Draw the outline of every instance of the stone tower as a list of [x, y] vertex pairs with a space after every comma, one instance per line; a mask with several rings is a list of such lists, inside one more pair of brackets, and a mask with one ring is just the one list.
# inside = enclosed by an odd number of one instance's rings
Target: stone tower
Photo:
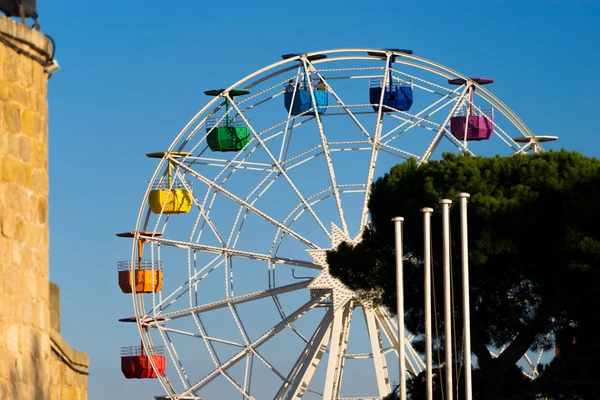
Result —
[[48, 111], [46, 94], [53, 50], [52, 43], [45, 35], [0, 15], [0, 400], [24, 399], [84, 399], [87, 385], [87, 356], [69, 348], [59, 335], [60, 323], [50, 315], [59, 315], [58, 288], [54, 286], [51, 291], [49, 285], [48, 245], [49, 241], [48, 218], [48, 136], [47, 129]]

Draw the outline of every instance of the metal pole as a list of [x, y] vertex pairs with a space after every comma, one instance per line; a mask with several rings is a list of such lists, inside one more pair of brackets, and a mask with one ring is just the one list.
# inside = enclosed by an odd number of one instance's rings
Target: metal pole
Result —
[[431, 236], [431, 215], [434, 209], [430, 208], [424, 208], [420, 210], [423, 214], [424, 234], [424, 281], [425, 315], [425, 337], [426, 359], [426, 386], [427, 400], [433, 400], [432, 373], [432, 350], [431, 305], [431, 256], [430, 252]]
[[467, 211], [467, 203], [470, 196], [468, 193], [459, 193], [458, 196], [460, 200], [461, 230], [461, 250], [462, 272], [463, 309], [464, 349], [465, 388], [465, 400], [472, 400], [472, 382], [471, 373], [472, 372], [471, 359], [470, 317], [469, 284], [468, 251]]
[[443, 232], [443, 256], [444, 278], [444, 315], [445, 319], [444, 323], [445, 327], [445, 355], [446, 377], [446, 400], [453, 400], [452, 357], [452, 336], [451, 332], [452, 324], [451, 303], [450, 266], [450, 232], [449, 209], [452, 201], [448, 199], [443, 199], [439, 202], [442, 204]]
[[395, 238], [396, 260], [396, 278], [397, 300], [398, 330], [398, 346], [399, 368], [399, 400], [406, 400], [406, 369], [405, 360], [406, 356], [405, 351], [404, 307], [403, 294], [403, 256], [402, 233], [402, 223], [405, 219], [401, 217], [396, 217], [392, 219], [395, 226]]

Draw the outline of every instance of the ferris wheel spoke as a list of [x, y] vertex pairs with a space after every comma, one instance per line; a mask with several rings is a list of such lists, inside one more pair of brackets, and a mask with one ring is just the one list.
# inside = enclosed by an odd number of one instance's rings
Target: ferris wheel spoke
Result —
[[[335, 201], [337, 206], [341, 224], [344, 232], [349, 236], [348, 228], [336, 180], [335, 173], [327, 140], [319, 112], [315, 112], [315, 115], [319, 131], [321, 142], [325, 157], [331, 183], [334, 193]], [[304, 58], [303, 63], [306, 71], [312, 70], [316, 71], [306, 58]], [[316, 106], [317, 104], [313, 90], [309, 90], [312, 104]], [[312, 88], [313, 86], [312, 80], [309, 73], [307, 73], [309, 87]], [[328, 87], [330, 86], [321, 77], [323, 83]], [[328, 237], [331, 238], [331, 236], [328, 232]]]
[[[417, 127], [432, 132], [436, 135], [441, 131], [441, 137], [447, 136], [447, 130], [446, 126], [434, 122], [426, 119], [421, 119], [421, 121], [417, 121], [413, 123], [410, 127]], [[402, 134], [408, 131], [410, 129], [407, 129], [389, 139], [385, 143], [385, 145], [389, 145], [390, 142], [398, 138]], [[397, 119], [401, 121], [408, 121], [411, 120], [399, 115], [390, 114], [391, 118]], [[463, 145], [459, 143], [458, 148], [462, 150]], [[419, 161], [422, 157], [418, 156], [417, 158]], [[403, 113], [402, 111], [398, 113]], [[409, 115], [411, 114], [405, 113]], [[456, 141], [456, 139], [453, 140]]]
[[307, 343], [305, 347], [275, 396], [274, 399], [279, 400], [292, 400], [301, 399], [306, 391], [325, 351], [331, 336], [331, 325], [333, 318], [333, 308], [329, 309], [321, 321], [312, 337]]
[[274, 156], [252, 126], [247, 118], [242, 114], [234, 101], [228, 96], [231, 104], [236, 110], [263, 149], [272, 162], [274, 166], [284, 178], [297, 196], [302, 201], [303, 201], [309, 212], [326, 235], [330, 238], [329, 232], [320, 219], [309, 204], [305, 202], [305, 197], [301, 194], [299, 190], [290, 178], [286, 171]]
[[[396, 74], [401, 75], [413, 81], [413, 86], [429, 93], [434, 94], [440, 96], [445, 96], [449, 93], [455, 91], [434, 83], [430, 81], [420, 78], [412, 74], [409, 74], [403, 71], [399, 70], [393, 68], [392, 71]], [[427, 86], [424, 86], [414, 82], [421, 82]], [[396, 61], [403, 64], [405, 63], [401, 61]], [[408, 63], [404, 65], [409, 65]]]
[[254, 348], [252, 348], [252, 354], [255, 356], [276, 375], [285, 382], [286, 378], [279, 370], [278, 370], [265, 358]]
[[246, 346], [244, 344], [222, 339], [217, 338], [197, 333], [189, 332], [183, 330], [165, 327], [156, 323], [149, 323], [147, 328], [154, 328], [160, 331], [168, 332], [184, 336], [197, 338], [219, 343], [225, 344], [241, 348], [243, 348]]
[[417, 160], [421, 159], [419, 158], [421, 157], [416, 155], [390, 145], [382, 143], [380, 143], [380, 151], [399, 157], [405, 160], [407, 160], [411, 158], [415, 158]]
[[270, 171], [274, 168], [271, 164], [254, 162], [244, 161], [235, 161], [231, 162], [231, 160], [217, 158], [211, 157], [202, 157], [200, 156], [192, 157], [187, 158], [193, 160], [193, 163], [212, 167], [225, 168], [238, 169], [254, 171]]
[[172, 341], [168, 332], [159, 330], [159, 334], [163, 337], [163, 341], [165, 342], [167, 351], [168, 352], [177, 372], [177, 373], [180, 378], [183, 385], [191, 385], [191, 383], [174, 345]]
[[[230, 166], [237, 161], [237, 158], [243, 153], [237, 153], [219, 173], [215, 177], [212, 181], [216, 183], [220, 178], [220, 186], [224, 185], [238, 170], [236, 169], [229, 169]], [[202, 207], [206, 210], [206, 214], [210, 214], [213, 205], [219, 191], [212, 187], [212, 190], [207, 190], [202, 203]], [[258, 144], [248, 151], [242, 159], [243, 162], [249, 159], [252, 154], [258, 149]], [[201, 222], [196, 241], [199, 242], [206, 223], [205, 219]], [[200, 214], [190, 235], [190, 241], [192, 241], [198, 225]], [[221, 179], [222, 175], [226, 173], [228, 171], [224, 178]], [[210, 202], [207, 208], [206, 205], [210, 198]]]
[[200, 201], [196, 196], [191, 188], [185, 180], [185, 179], [179, 171], [177, 171], [176, 175], [180, 180], [183, 184], [186, 191], [191, 194], [192, 200], [193, 202], [199, 210], [199, 214], [203, 217], [213, 234], [223, 247], [225, 243], [221, 235], [211, 219], [208, 218], [208, 214], [204, 208]]
[[[386, 310], [380, 306], [375, 309], [375, 317], [380, 326], [388, 341], [392, 346], [397, 356], [399, 356], [398, 351], [398, 335], [397, 337], [398, 328], [394, 318], [392, 318]], [[412, 360], [407, 355], [406, 359], [407, 372], [415, 377], [419, 372], [414, 365]], [[406, 344], [406, 346], [410, 346], [410, 344]]]
[[334, 400], [339, 398], [340, 394], [342, 374], [347, 346], [352, 312], [353, 308], [353, 301], [349, 300], [344, 307], [340, 307], [333, 315], [332, 338], [330, 346], [325, 382], [325, 388], [323, 398], [325, 400]]
[[244, 377], [244, 390], [248, 392], [249, 393], [251, 392], [252, 376], [254, 364], [254, 355], [251, 353], [246, 356], [246, 363]]
[[359, 227], [359, 231], [361, 232], [367, 223], [369, 210], [368, 209], [368, 204], [371, 191], [369, 189], [372, 185], [375, 172], [378, 155], [383, 124], [383, 105], [386, 88], [392, 83], [389, 82], [390, 64], [389, 65], [390, 56], [389, 53], [386, 57], [386, 64], [383, 76], [383, 86], [384, 90], [381, 90], [380, 97], [378, 104], [375, 131], [372, 146], [365, 187], [367, 188], [364, 195]]
[[242, 394], [244, 400], [255, 400], [253, 396], [250, 395], [250, 393], [246, 392], [243, 387], [228, 374], [224, 371], [221, 371], [221, 375], [223, 376]]
[[[427, 119], [449, 105], [454, 101], [451, 96], [456, 94], [456, 91], [454, 91], [439, 99], [435, 102], [413, 115], [406, 113], [411, 116], [402, 123], [391, 130], [381, 137], [382, 142], [384, 140], [413, 121], [413, 120], [422, 121], [426, 121], [431, 122]], [[413, 123], [406, 128], [402, 130], [395, 135], [391, 138], [385, 141], [386, 144], [390, 142], [406, 132], [411, 129], [422, 125]], [[421, 115], [431, 110], [438, 105], [438, 107], [424, 116]], [[439, 105], [438, 104], [443, 102], [443, 104]]]
[[372, 352], [373, 361], [375, 369], [376, 379], [380, 398], [383, 397], [390, 393], [390, 384], [387, 366], [385, 357], [383, 353], [381, 334], [376, 322], [374, 311], [372, 309], [368, 309], [363, 306], [362, 308], [364, 316]]
[[[320, 145], [315, 146], [296, 155], [291, 157], [284, 160], [283, 165], [285, 165], [287, 171], [288, 171], [313, 159], [324, 153], [323, 152], [321, 143]], [[294, 163], [291, 162], [294, 161]]]
[[186, 392], [182, 395], [188, 395], [196, 392], [201, 389], [217, 377], [219, 373], [227, 370], [235, 365], [249, 353], [261, 346], [282, 330], [287, 326], [292, 323], [314, 307], [318, 306], [319, 302], [327, 295], [325, 295], [315, 297], [296, 310], [285, 319], [281, 321], [258, 338], [243, 350], [238, 353], [222, 364], [216, 369], [210, 373], [186, 390]]
[[168, 321], [186, 317], [191, 314], [198, 314], [245, 303], [258, 300], [269, 297], [294, 291], [306, 288], [309, 284], [311, 280], [307, 280], [275, 288], [238, 296], [206, 304], [185, 309], [162, 314], [158, 314], [154, 316], [155, 319], [159, 318]]
[[223, 248], [219, 247], [173, 240], [160, 237], [155, 237], [140, 235], [140, 237], [154, 243], [159, 243], [168, 246], [193, 250], [198, 250], [209, 253], [224, 254], [239, 257], [266, 261], [270, 261], [274, 263], [285, 264], [309, 268], [316, 269], [323, 269], [318, 265], [311, 262], [276, 256], [273, 256], [234, 249]]
[[317, 246], [297, 233], [288, 228], [273, 218], [249, 204], [239, 197], [228, 191], [213, 181], [205, 177], [187, 166], [180, 164], [183, 169], [213, 189], [242, 206], [243, 206], [262, 218], [284, 231], [301, 242], [312, 248], [317, 248]]
[[196, 270], [192, 276], [185, 282], [173, 291], [166, 297], [161, 299], [160, 302], [153, 306], [153, 307], [149, 313], [143, 315], [157, 315], [162, 313], [168, 309], [185, 295], [190, 289], [190, 282], [193, 281], [195, 286], [196, 285], [211, 273], [221, 266], [225, 264], [225, 260], [220, 253], [210, 261], [200, 270]]
[[445, 127], [446, 127], [451, 117], [468, 99], [468, 85], [464, 85], [466, 86], [458, 98], [456, 98], [456, 103], [448, 114], [440, 128], [421, 159], [419, 162], [419, 165], [429, 160], [435, 149], [441, 140], [444, 134]]
[[[232, 228], [227, 241], [227, 247], [235, 248], [239, 239], [245, 222], [249, 214], [249, 210], [241, 206], [240, 206], [236, 215], [236, 219], [232, 225]], [[274, 175], [274, 171], [269, 172], [263, 179], [248, 195], [244, 200], [248, 202], [253, 206], [262, 196], [275, 182], [278, 176], [279, 175]], [[262, 191], [258, 192], [261, 187]], [[252, 197], [256, 194], [256, 197]]]
[[[311, 71], [325, 84], [327, 89], [329, 93], [331, 93], [341, 107], [357, 126], [366, 138], [371, 142], [372, 139], [368, 132], [356, 117], [350, 109], [350, 107], [346, 105], [337, 93], [333, 89], [329, 84], [327, 80], [320, 74], [311, 62], [306, 59], [303, 59], [306, 71]], [[312, 97], [313, 104], [318, 104], [314, 102], [314, 93]], [[309, 74], [308, 78], [311, 79]], [[318, 116], [318, 113], [314, 114]], [[310, 84], [312, 85], [312, 81]]]
[[[315, 205], [333, 196], [335, 194], [330, 186], [310, 196], [307, 200], [311, 202], [311, 205]], [[282, 222], [288, 226], [292, 226], [301, 216], [305, 210], [301, 207], [303, 203], [299, 203], [286, 217]], [[365, 184], [348, 184], [346, 185], [337, 185], [341, 193], [358, 193], [362, 194], [366, 191]], [[281, 230], [277, 230], [270, 248], [269, 254], [276, 255], [278, 254], [285, 235]]]
[[[288, 152], [294, 125], [293, 123], [292, 116], [293, 107], [290, 107], [283, 131], [283, 136], [278, 157], [277, 159], [280, 164], [287, 158], [287, 152]], [[294, 87], [297, 87], [300, 73], [300, 66], [298, 66], [298, 70]], [[294, 90], [292, 94], [291, 104], [294, 104], [295, 98], [298, 90]], [[290, 127], [290, 120], [292, 121], [292, 125]], [[287, 135], [289, 131], [289, 137]]]

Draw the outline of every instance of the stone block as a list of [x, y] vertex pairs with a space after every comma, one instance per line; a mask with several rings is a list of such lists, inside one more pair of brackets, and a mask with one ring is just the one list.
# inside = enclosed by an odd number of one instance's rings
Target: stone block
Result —
[[35, 168], [40, 168], [47, 171], [47, 164], [48, 150], [46, 145], [43, 141], [39, 140], [32, 140], [32, 166]]
[[38, 197], [37, 204], [38, 218], [37, 222], [41, 223], [42, 224], [47, 224], [48, 220], [48, 202], [46, 198], [44, 197]]
[[48, 177], [47, 172], [39, 168], [32, 171], [32, 181], [33, 185], [32, 188], [35, 193], [44, 196], [48, 196]]
[[[11, 247], [12, 247], [12, 264], [20, 266], [21, 262], [21, 244], [19, 243], [14, 242]], [[10, 283], [14, 284], [17, 282], [12, 282]]]
[[[6, 80], [0, 78], [0, 100], [4, 101], [10, 98], [9, 94], [10, 92], [9, 88], [10, 84], [10, 82]], [[0, 65], [0, 76], [2, 68]], [[0, 54], [2, 53], [0, 49]], [[1, 58], [0, 61], [1, 63]]]
[[[36, 329], [40, 333], [38, 338], [39, 342], [39, 358], [45, 361], [43, 365], [46, 365], [46, 362], [49, 358], [51, 352], [50, 345], [50, 341], [48, 333], [44, 330]], [[48, 309], [47, 304], [43, 307], [47, 310]]]
[[[3, 274], [7, 282], [10, 282], [11, 284], [5, 286], [5, 294], [21, 296], [22, 294], [21, 289], [21, 275], [18, 267], [13, 264], [4, 269], [4, 274]], [[14, 310], [10, 310], [12, 315], [16, 318], [15, 321], [20, 321], [22, 317], [20, 309], [18, 308]]]
[[30, 88], [33, 83], [33, 68], [34, 64], [30, 60], [24, 56], [20, 56], [19, 73], [20, 80], [25, 87]]
[[[22, 242], [26, 239], [28, 231], [27, 228], [27, 224], [28, 225], [24, 218], [20, 215], [15, 216], [15, 232], [14, 236], [15, 240]], [[32, 241], [27, 243], [32, 244]]]
[[4, 79], [11, 82], [15, 82], [18, 80], [18, 76], [19, 62], [17, 53], [15, 51], [4, 46], [2, 46], [4, 51], [3, 64], [3, 68], [2, 73]]
[[2, 379], [0, 376], [0, 398], [3, 399], [13, 399], [14, 397], [12, 393], [12, 387], [8, 379]]
[[[5, 101], [3, 100], [8, 100], [10, 97], [10, 87], [11, 83], [9, 81], [0, 78], [0, 100]], [[0, 70], [2, 70], [2, 68], [0, 65]], [[2, 51], [0, 51], [0, 54], [2, 54]]]
[[[8, 294], [4, 292], [0, 292], [2, 297], [2, 302], [0, 306], [0, 323], [4, 327], [11, 323], [15, 322], [14, 315], [15, 302], [14, 299], [15, 296]], [[7, 345], [5, 340], [0, 340], [0, 349], [5, 349]], [[1, 354], [4, 350], [0, 350]], [[0, 377], [2, 376], [0, 373]]]
[[50, 383], [52, 387], [59, 386], [64, 380], [64, 367], [62, 367], [61, 362], [57, 359], [55, 354], [53, 354], [50, 362], [52, 373], [50, 379]]
[[33, 325], [34, 301], [30, 298], [24, 298], [22, 299], [21, 300], [21, 307], [22, 313], [23, 323], [29, 326]]
[[[31, 273], [33, 278], [37, 279], [37, 269], [34, 262], [34, 249], [30, 246], [19, 246], [19, 250], [21, 259], [21, 265], [20, 269], [27, 272]], [[29, 286], [36, 286], [34, 285], [26, 285]]]
[[11, 374], [11, 378], [21, 381], [23, 378], [24, 372], [22, 355], [20, 354], [16, 354], [12, 365]]
[[7, 183], [15, 183], [23, 186], [31, 190], [32, 184], [32, 170], [29, 166], [18, 159], [13, 157], [5, 157], [2, 161], [2, 180]]
[[[11, 260], [9, 256], [10, 254], [10, 249], [12, 241], [8, 238], [2, 236], [4, 235], [0, 235], [0, 256], [2, 260], [0, 263], [0, 274], [5, 270], [3, 269], [9, 268]], [[0, 234], [1, 232], [1, 228], [3, 216], [0, 213]], [[0, 281], [5, 281], [5, 279], [0, 279]], [[0, 301], [0, 310], [2, 303]]]
[[[8, 138], [9, 135], [5, 133], [2, 129], [2, 121], [1, 123], [2, 117], [1, 118], [2, 113], [2, 109], [3, 105], [2, 106], [2, 101], [0, 101], [0, 132], [2, 132], [2, 135], [0, 135], [0, 156], [4, 156], [7, 154]], [[1, 162], [0, 165], [1, 167]]]
[[5, 379], [9, 379], [11, 375], [14, 363], [15, 363], [15, 353], [7, 351], [2, 351], [0, 354], [0, 380]]
[[[43, 67], [35, 65], [32, 70], [33, 83], [32, 88], [35, 92], [44, 93], [46, 89], [47, 84], [47, 80], [46, 75], [43, 69]], [[35, 108], [36, 111], [39, 111], [39, 108]]]
[[16, 400], [24, 399], [28, 399], [37, 400], [36, 391], [35, 385], [31, 383], [28, 382], [28, 384], [22, 384], [23, 380], [22, 379], [20, 383], [19, 381], [18, 390], [19, 396]]
[[[24, 280], [23, 287], [23, 296], [27, 296], [33, 299], [37, 299], [37, 286], [34, 281], [37, 280], [37, 276], [27, 270], [28, 273], [24, 274], [22, 279]], [[35, 315], [37, 316], [37, 305], [36, 308], [33, 310]], [[35, 268], [32, 266], [28, 266], [27, 269], [29, 270]], [[34, 317], [35, 324], [37, 324], [37, 317]]]
[[34, 112], [29, 108], [25, 108], [27, 109], [24, 109], [21, 117], [22, 121], [22, 129], [24, 134], [31, 137], [35, 137], [39, 132], [34, 131]]
[[7, 190], [4, 194], [4, 203], [7, 208], [17, 214], [23, 215], [25, 218], [29, 218], [31, 207], [30, 203], [31, 201], [31, 196], [28, 190], [21, 186], [15, 183], [16, 184], [12, 184], [6, 185]]
[[30, 95], [28, 90], [25, 87], [15, 82], [9, 86], [9, 99], [18, 103], [25, 107], [29, 108], [31, 105]]
[[[36, 275], [38, 276], [37, 285], [37, 297], [43, 301], [48, 302], [49, 297], [48, 278], [48, 262], [47, 243], [40, 243], [33, 255], [34, 262], [36, 266]], [[41, 228], [39, 229], [43, 231], [45, 229]]]
[[61, 397], [61, 387], [57, 385], [57, 386], [52, 385], [50, 389], [50, 399], [53, 400], [62, 400]]
[[28, 164], [31, 158], [31, 142], [30, 138], [25, 136], [21, 136], [20, 138], [19, 136], [19, 155], [22, 161]]
[[20, 156], [19, 142], [19, 138], [18, 134], [10, 134], [6, 136], [6, 155], [11, 156], [17, 158]]
[[43, 306], [40, 306], [38, 310], [38, 325], [40, 329], [45, 330], [49, 325], [49, 321], [48, 308]]
[[42, 117], [44, 121], [43, 122], [47, 120], [46, 116], [48, 115], [48, 107], [46, 95], [45, 93], [40, 93], [39, 96], [40, 101], [39, 102], [39, 108], [38, 112]]
[[44, 136], [45, 134], [43, 131], [43, 122], [45, 119], [39, 113], [35, 112], [33, 115], [33, 129], [35, 133], [35, 137], [40, 140], [42, 140], [43, 143], [47, 144], [47, 140]]
[[49, 282], [49, 303], [50, 321], [50, 325], [52, 329], [59, 333], [60, 333], [60, 288], [55, 283]]
[[61, 384], [61, 400], [64, 399], [70, 399], [72, 394], [70, 388], [67, 386], [63, 384], [62, 386]]
[[17, 103], [13, 101], [5, 101], [3, 108], [2, 123], [2, 127], [6, 129], [10, 133], [20, 133], [22, 129], [21, 120], [21, 106]]
[[14, 238], [15, 234], [16, 226], [15, 219], [15, 215], [11, 213], [4, 213], [0, 218], [1, 230], [3, 235], [8, 238]]
[[14, 324], [9, 325], [6, 331], [6, 341], [7, 349], [12, 352], [16, 353], [19, 351], [20, 333], [19, 324], [12, 323]]

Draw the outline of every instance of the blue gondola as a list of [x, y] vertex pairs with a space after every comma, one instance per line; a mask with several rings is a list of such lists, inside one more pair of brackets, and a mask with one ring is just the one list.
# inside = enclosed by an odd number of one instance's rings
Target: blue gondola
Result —
[[[383, 112], [390, 112], [395, 110], [408, 111], [411, 107], [413, 103], [413, 88], [411, 82], [402, 82], [393, 80], [392, 71], [392, 66], [395, 60], [395, 55], [392, 55], [389, 59], [388, 83], [385, 89], [383, 99]], [[369, 96], [370, 102], [375, 112], [379, 112], [379, 105], [383, 88], [383, 79], [374, 79], [369, 81]]]
[[[294, 116], [303, 113], [312, 109], [312, 100], [310, 90], [307, 84], [298, 84], [295, 89], [294, 85], [288, 83], [285, 88], [284, 101], [285, 108], [289, 113], [291, 107], [291, 115]], [[325, 88], [324, 90], [314, 89], [313, 92], [315, 101], [317, 105], [316, 109], [319, 114], [325, 113], [328, 105], [328, 92]], [[314, 110], [303, 115], [314, 116]]]
[[[285, 86], [284, 99], [284, 105], [286, 109], [293, 116], [301, 114], [308, 116], [315, 116], [315, 108], [319, 114], [325, 114], [328, 104], [328, 91], [326, 86], [322, 81], [318, 80], [312, 82], [314, 86], [313, 93], [316, 107], [313, 107], [313, 100], [311, 94], [307, 73], [305, 73], [302, 82], [297, 82], [294, 86], [294, 81], [290, 80]], [[323, 55], [314, 55], [307, 58], [310, 60], [325, 58]], [[296, 56], [296, 54], [286, 54], [281, 57], [285, 59]]]

